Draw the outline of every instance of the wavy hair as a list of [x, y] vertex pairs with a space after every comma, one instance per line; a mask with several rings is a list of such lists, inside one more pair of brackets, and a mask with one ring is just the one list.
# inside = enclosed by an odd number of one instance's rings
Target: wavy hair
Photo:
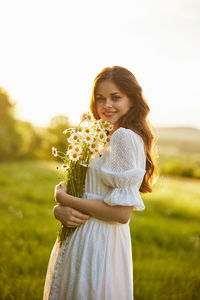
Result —
[[144, 177], [140, 188], [140, 192], [143, 193], [152, 192], [152, 187], [155, 182], [158, 175], [156, 164], [157, 149], [156, 148], [155, 137], [156, 137], [153, 129], [150, 123], [147, 118], [150, 111], [150, 109], [142, 93], [142, 89], [138, 83], [134, 75], [130, 71], [125, 68], [118, 66], [114, 66], [105, 68], [98, 74], [94, 80], [93, 85], [90, 105], [90, 109], [96, 119], [100, 118], [98, 115], [96, 108], [96, 100], [95, 96], [97, 87], [100, 82], [107, 80], [112, 81], [119, 89], [123, 93], [129, 98], [133, 105], [126, 114], [122, 116], [119, 120], [119, 126], [132, 130], [143, 138], [146, 157], [146, 172]]

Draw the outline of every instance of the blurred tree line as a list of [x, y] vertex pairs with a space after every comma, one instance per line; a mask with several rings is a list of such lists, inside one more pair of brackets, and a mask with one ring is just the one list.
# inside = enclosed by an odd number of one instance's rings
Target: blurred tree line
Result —
[[[52, 156], [52, 146], [62, 151], [65, 151], [66, 143], [66, 137], [63, 133], [64, 129], [71, 127], [68, 116], [56, 116], [52, 118], [47, 128], [34, 127], [30, 122], [15, 119], [14, 109], [15, 105], [10, 100], [9, 96], [3, 88], [0, 88], [0, 162], [17, 159], [39, 159], [50, 160], [57, 159]], [[159, 153], [158, 165], [160, 174], [168, 174], [176, 176], [182, 176], [196, 178], [200, 178], [200, 154], [195, 152], [196, 153], [184, 154], [172, 155]], [[166, 140], [167, 144], [164, 146], [166, 147], [170, 145], [172, 141]], [[162, 144], [162, 140], [160, 138], [157, 145]], [[195, 146], [199, 149], [199, 144]]]
[[0, 161], [5, 161], [9, 160], [29, 158], [34, 159], [52, 159], [51, 149], [54, 147], [64, 150], [66, 142], [66, 137], [63, 133], [64, 129], [69, 128], [70, 126], [69, 118], [66, 116], [55, 116], [50, 122], [49, 126], [45, 128], [34, 127], [30, 122], [15, 119], [14, 107], [15, 109], [15, 104], [11, 102], [8, 93], [2, 88], [0, 88]]

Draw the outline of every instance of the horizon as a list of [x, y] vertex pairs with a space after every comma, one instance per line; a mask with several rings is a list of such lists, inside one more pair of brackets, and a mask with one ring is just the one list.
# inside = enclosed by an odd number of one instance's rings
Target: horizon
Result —
[[[39, 128], [47, 128], [49, 125], [52, 118], [56, 117], [61, 115], [66, 117], [69, 119], [69, 123], [73, 126], [75, 126], [79, 124], [80, 117], [82, 114], [83, 113], [88, 111], [89, 110], [82, 111], [82, 113], [74, 119], [69, 116], [71, 115], [63, 114], [59, 114], [51, 116], [47, 122], [46, 123], [46, 124], [35, 122], [32, 120], [21, 117], [19, 113], [18, 108], [19, 103], [15, 100], [13, 99], [9, 93], [5, 88], [0, 86], [8, 95], [9, 99], [14, 106], [14, 111], [15, 119], [25, 122], [30, 122], [34, 127]], [[174, 128], [179, 129], [177, 128], [184, 129], [195, 129], [200, 130], [200, 126], [196, 126], [191, 124], [179, 124], [181, 123], [173, 124], [168, 124], [164, 123], [158, 124], [153, 123], [152, 120], [149, 119], [151, 118], [147, 118], [150, 122], [151, 125], [155, 128], [170, 128], [170, 129]]]

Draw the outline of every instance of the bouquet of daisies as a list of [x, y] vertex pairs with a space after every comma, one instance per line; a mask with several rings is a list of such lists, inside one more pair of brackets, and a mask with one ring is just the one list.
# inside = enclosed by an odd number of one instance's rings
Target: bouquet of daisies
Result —
[[[80, 125], [76, 128], [71, 128], [64, 130], [63, 134], [66, 134], [67, 139], [66, 143], [67, 149], [65, 153], [57, 150], [54, 146], [52, 149], [52, 153], [55, 157], [59, 157], [63, 162], [61, 168], [64, 172], [64, 181], [67, 187], [67, 193], [74, 196], [81, 198], [84, 192], [85, 181], [87, 169], [89, 165], [90, 160], [95, 153], [97, 153], [110, 141], [109, 132], [113, 130], [113, 125], [106, 121], [94, 119], [91, 113], [86, 113], [82, 115]], [[58, 239], [61, 246], [62, 242], [76, 229], [67, 227], [61, 223], [58, 233]]]

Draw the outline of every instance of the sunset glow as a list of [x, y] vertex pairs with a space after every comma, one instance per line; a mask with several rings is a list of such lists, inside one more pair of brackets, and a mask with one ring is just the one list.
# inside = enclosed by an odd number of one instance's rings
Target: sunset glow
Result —
[[126, 67], [135, 75], [143, 89], [145, 97], [151, 108], [150, 119], [155, 126], [187, 126], [200, 127], [200, 89], [199, 80], [200, 56], [200, 2], [187, 0], [151, 1], [146, 0], [128, 1], [63, 1], [43, 1], [0, 1], [1, 16], [0, 21], [1, 40], [0, 55], [0, 86], [5, 88], [13, 100], [17, 102], [17, 117], [32, 122], [36, 125], [46, 126], [52, 117], [60, 114], [69, 116], [73, 122], [78, 122], [81, 113], [88, 110], [93, 79], [106, 66], [118, 65]]

